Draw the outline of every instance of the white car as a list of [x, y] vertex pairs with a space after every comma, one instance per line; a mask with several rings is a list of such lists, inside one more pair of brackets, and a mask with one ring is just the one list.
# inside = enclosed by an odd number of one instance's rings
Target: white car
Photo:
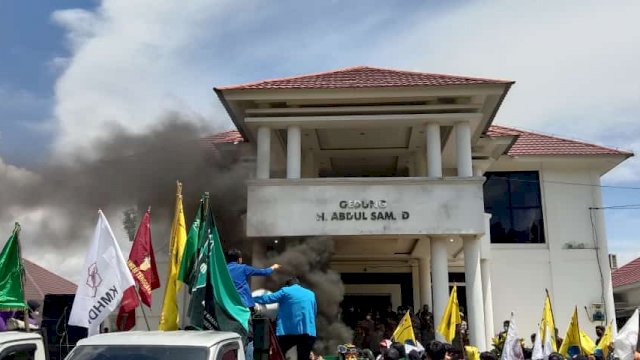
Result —
[[39, 333], [30, 333], [18, 331], [7, 331], [5, 332], [0, 332], [0, 360], [45, 360], [46, 356], [43, 338]]
[[230, 332], [208, 331], [181, 331], [141, 331], [119, 332], [95, 335], [79, 341], [73, 351], [64, 360], [245, 360], [245, 355], [241, 338], [238, 334]]

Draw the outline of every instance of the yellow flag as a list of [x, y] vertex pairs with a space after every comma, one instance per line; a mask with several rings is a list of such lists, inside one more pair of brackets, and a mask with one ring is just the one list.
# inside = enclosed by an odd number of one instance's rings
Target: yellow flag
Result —
[[447, 342], [451, 343], [455, 337], [456, 333], [456, 326], [461, 323], [461, 319], [458, 302], [457, 295], [457, 287], [454, 285], [448, 302], [442, 318], [437, 329], [438, 333], [439, 333], [444, 337]]
[[612, 326], [610, 322], [609, 324], [606, 328], [604, 333], [600, 340], [600, 341], [596, 348], [594, 352], [596, 353], [601, 350], [604, 359], [608, 358], [609, 348], [613, 340], [612, 337]]
[[556, 339], [555, 328], [555, 322], [551, 306], [551, 300], [547, 291], [545, 302], [543, 309], [542, 319], [540, 325], [539, 333], [541, 337], [541, 342], [544, 346], [547, 336], [546, 331], [549, 330], [549, 334], [550, 340], [549, 342], [552, 348], [553, 352], [557, 351]]
[[576, 355], [580, 354], [584, 355], [584, 351], [581, 342], [582, 338], [580, 328], [579, 330], [577, 307], [574, 310], [570, 323], [559, 351], [559, 353], [566, 357], [572, 357]]
[[480, 354], [478, 348], [474, 346], [464, 346], [466, 357], [465, 359], [468, 360], [480, 360]]
[[175, 213], [171, 229], [168, 271], [163, 305], [162, 308], [159, 330], [177, 330], [179, 317], [178, 306], [176, 298], [177, 293], [180, 289], [181, 285], [177, 278], [187, 237], [181, 194], [182, 184], [178, 181], [177, 186]]
[[596, 347], [595, 343], [581, 328], [580, 332], [581, 340], [581, 347], [583, 354], [588, 355], [594, 354]]
[[392, 335], [392, 339], [400, 343], [404, 344], [408, 340], [413, 341], [413, 345], [417, 345], [410, 316], [408, 311], [403, 317], [395, 330]]

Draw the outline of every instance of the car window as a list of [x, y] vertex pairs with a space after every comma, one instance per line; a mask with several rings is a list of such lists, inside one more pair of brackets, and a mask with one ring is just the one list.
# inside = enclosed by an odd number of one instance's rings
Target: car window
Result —
[[35, 344], [21, 344], [19, 345], [9, 346], [0, 353], [0, 360], [31, 360], [35, 359], [35, 352], [37, 348]]
[[216, 360], [237, 360], [238, 358], [238, 351], [239, 347], [237, 343], [232, 343], [224, 344], [218, 353], [217, 358]]
[[124, 345], [112, 346], [104, 345], [86, 345], [75, 348], [66, 360], [175, 360], [207, 360], [209, 351], [207, 347], [187, 346], [141, 345], [130, 346]]

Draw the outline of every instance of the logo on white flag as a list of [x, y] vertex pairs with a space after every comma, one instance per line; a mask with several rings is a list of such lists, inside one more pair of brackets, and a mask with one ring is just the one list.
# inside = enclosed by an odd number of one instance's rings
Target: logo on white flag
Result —
[[92, 263], [89, 267], [88, 270], [88, 276], [86, 282], [87, 286], [88, 286], [93, 290], [93, 294], [92, 298], [95, 298], [97, 294], [97, 290], [99, 286], [100, 286], [102, 282], [102, 278], [99, 273], [98, 270], [96, 263]]

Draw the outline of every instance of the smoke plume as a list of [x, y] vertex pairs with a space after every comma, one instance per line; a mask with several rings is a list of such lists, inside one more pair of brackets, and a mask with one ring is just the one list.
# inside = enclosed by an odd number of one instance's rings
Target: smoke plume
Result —
[[352, 330], [339, 320], [339, 310], [344, 294], [344, 287], [339, 274], [328, 267], [334, 248], [333, 238], [327, 237], [309, 237], [303, 239], [297, 244], [293, 241], [287, 241], [287, 249], [281, 254], [269, 259], [270, 262], [282, 265], [281, 269], [273, 274], [270, 286], [272, 289], [281, 284], [291, 276], [297, 276], [303, 285], [314, 291], [317, 301], [317, 341], [314, 348], [319, 354], [334, 353], [338, 345], [350, 342], [352, 338]]
[[25, 248], [24, 255], [66, 275], [78, 273], [72, 269], [53, 266], [71, 260], [75, 262], [72, 267], [79, 267], [97, 218], [97, 209], [102, 209], [110, 220], [112, 227], [121, 240], [128, 237], [122, 223], [125, 209], [135, 209], [138, 215], [151, 206], [153, 238], [157, 254], [166, 254], [170, 226], [175, 204], [176, 179], [182, 181], [186, 220], [190, 222], [201, 194], [206, 191], [211, 192], [213, 209], [220, 226], [222, 240], [230, 243], [224, 245], [243, 248], [243, 233], [242, 216], [246, 208], [245, 180], [250, 170], [239, 161], [242, 152], [241, 145], [225, 144], [216, 151], [210, 146], [205, 146], [202, 137], [210, 132], [193, 125], [194, 121], [175, 114], [165, 115], [156, 127], [144, 134], [133, 134], [117, 129], [94, 146], [95, 151], [89, 156], [77, 154], [61, 163], [51, 164], [32, 171], [21, 169], [0, 163], [0, 225], [10, 228], [14, 220], [20, 220], [23, 229], [21, 238]]

